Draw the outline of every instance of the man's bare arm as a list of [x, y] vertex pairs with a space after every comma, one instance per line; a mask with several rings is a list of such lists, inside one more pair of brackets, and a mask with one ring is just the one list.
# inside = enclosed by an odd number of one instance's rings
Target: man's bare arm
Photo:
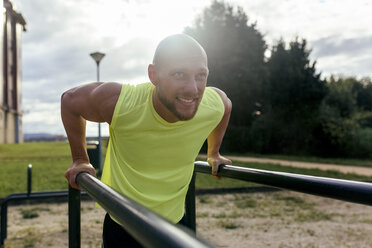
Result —
[[218, 169], [219, 165], [223, 164], [227, 164], [231, 165], [232, 161], [220, 155], [220, 149], [222, 142], [224, 136], [228, 125], [232, 108], [232, 104], [230, 100], [224, 92], [216, 88], [213, 88], [220, 96], [224, 104], [225, 110], [224, 114], [220, 122], [208, 137], [208, 152], [207, 156], [208, 158], [208, 162], [212, 167], [212, 175], [216, 176]]
[[65, 175], [71, 186], [78, 189], [80, 187], [75, 183], [76, 175], [83, 171], [89, 172], [90, 174], [95, 175], [95, 171], [93, 167], [90, 163], [86, 148], [86, 138], [85, 134], [86, 128], [86, 120], [97, 122], [106, 122], [110, 124], [116, 103], [121, 91], [121, 85], [116, 83], [93, 83], [70, 89], [64, 93], [61, 98], [61, 115], [70, 145], [73, 163], [66, 172]]

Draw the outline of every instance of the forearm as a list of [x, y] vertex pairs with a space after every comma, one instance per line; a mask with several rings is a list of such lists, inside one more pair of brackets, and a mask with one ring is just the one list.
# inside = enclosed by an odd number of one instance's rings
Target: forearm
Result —
[[225, 127], [224, 128], [221, 124], [221, 127], [216, 127], [213, 131], [208, 137], [207, 141], [208, 143], [208, 147], [207, 156], [210, 157], [220, 154], [219, 153], [225, 131], [227, 126]]
[[63, 94], [61, 101], [61, 115], [64, 127], [69, 141], [72, 157], [73, 162], [82, 161], [80, 162], [85, 162], [89, 163], [89, 159], [86, 148], [86, 134], [85, 136], [86, 128], [86, 120], [82, 116], [75, 112], [75, 108], [72, 108], [71, 100], [68, 94]]
[[219, 155], [220, 148], [229, 122], [231, 111], [231, 103], [229, 99], [228, 101], [225, 105], [225, 110], [224, 115], [220, 122], [208, 137], [207, 142], [208, 140], [208, 157], [211, 157]]

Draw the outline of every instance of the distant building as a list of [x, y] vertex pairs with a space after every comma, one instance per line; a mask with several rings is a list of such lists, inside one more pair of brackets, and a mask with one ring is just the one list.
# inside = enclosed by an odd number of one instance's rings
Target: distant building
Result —
[[2, 52], [0, 56], [0, 72], [2, 76], [0, 79], [0, 143], [23, 143], [22, 120], [22, 111], [21, 100], [22, 96], [21, 77], [21, 36], [23, 31], [26, 31], [25, 27], [26, 23], [22, 15], [16, 12], [14, 8], [11, 0], [3, 0], [3, 24], [0, 28]]

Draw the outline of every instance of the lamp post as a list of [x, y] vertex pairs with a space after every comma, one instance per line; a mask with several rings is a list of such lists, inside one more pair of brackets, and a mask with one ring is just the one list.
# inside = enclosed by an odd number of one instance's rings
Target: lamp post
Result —
[[[98, 153], [99, 151], [98, 158], [98, 168], [99, 172], [97, 173], [101, 174], [102, 172], [102, 155], [101, 136], [101, 123], [98, 123]], [[100, 62], [103, 58], [105, 55], [104, 53], [96, 52], [92, 53], [89, 55], [93, 58], [97, 65], [97, 82], [101, 81], [100, 80], [99, 67]]]

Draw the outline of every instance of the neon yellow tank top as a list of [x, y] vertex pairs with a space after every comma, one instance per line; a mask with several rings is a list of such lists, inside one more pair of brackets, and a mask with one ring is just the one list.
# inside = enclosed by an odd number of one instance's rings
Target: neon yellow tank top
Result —
[[102, 181], [116, 190], [156, 212], [174, 223], [178, 222], [184, 214], [184, 204], [188, 186], [192, 176], [195, 160], [204, 142], [213, 129], [218, 125], [224, 113], [224, 106], [219, 94], [207, 86], [197, 112], [193, 119], [186, 121], [180, 121], [173, 123], [169, 123], [160, 117], [155, 110], [152, 103], [152, 93], [155, 87], [150, 83], [146, 83], [135, 86], [129, 85], [123, 85], [118, 101], [115, 108], [110, 127], [110, 140], [103, 171]]

